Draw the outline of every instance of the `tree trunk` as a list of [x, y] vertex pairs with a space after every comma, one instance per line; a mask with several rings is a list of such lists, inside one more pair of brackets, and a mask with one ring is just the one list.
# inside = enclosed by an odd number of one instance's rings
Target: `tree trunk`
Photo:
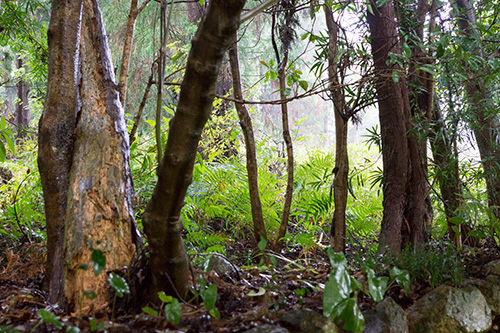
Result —
[[62, 302], [63, 298], [64, 271], [63, 262], [64, 227], [66, 218], [67, 193], [73, 153], [74, 133], [76, 118], [77, 100], [77, 70], [79, 63], [79, 53], [82, 1], [72, 1], [54, 0], [52, 4], [50, 23], [48, 33], [48, 82], [45, 109], [40, 119], [39, 134], [38, 164], [43, 190], [47, 232], [47, 248], [46, 285], [49, 290], [48, 299], [50, 303]]
[[[252, 122], [249, 114], [244, 104], [235, 102], [235, 105], [244, 137], [246, 150], [246, 158], [249, 189], [252, 217], [254, 229], [254, 235], [256, 243], [260, 241], [261, 237], [267, 240], [267, 235], [263, 217], [262, 207], [260, 197], [258, 183], [258, 167], [256, 155], [256, 149]], [[234, 42], [229, 49], [229, 54], [233, 83], [233, 92], [235, 100], [243, 100], [239, 67], [237, 44], [237, 35], [235, 35]]]
[[[28, 128], [30, 123], [31, 115], [29, 107], [28, 92], [28, 87], [26, 83], [22, 77], [17, 83], [17, 95], [18, 101], [16, 107], [16, 116], [17, 136], [18, 140], [26, 137], [28, 133]], [[21, 69], [23, 66], [23, 62], [21, 58], [17, 56], [17, 69]]]
[[164, 157], [158, 168], [158, 182], [143, 217], [144, 228], [149, 240], [152, 275], [151, 295], [156, 299], [156, 292], [163, 291], [177, 297], [185, 297], [188, 289], [188, 264], [181, 236], [183, 222], [180, 213], [188, 186], [192, 181], [192, 175], [198, 144], [204, 126], [210, 115], [216, 87], [217, 77], [224, 54], [233, 40], [234, 35], [239, 26], [239, 19], [245, 0], [212, 0], [206, 15], [193, 41], [180, 94], [179, 102], [176, 113], [170, 124], [170, 130]]
[[334, 107], [336, 144], [334, 190], [334, 202], [335, 206], [334, 215], [331, 228], [331, 240], [332, 246], [335, 252], [344, 252], [345, 248], [346, 220], [345, 215], [347, 203], [348, 191], [348, 180], [349, 166], [347, 146], [348, 126], [348, 118], [344, 93], [339, 83], [337, 60], [337, 48], [338, 26], [334, 20], [331, 8], [325, 5], [325, 14], [327, 26], [329, 34], [328, 55], [328, 70], [330, 91]]
[[[105, 272], [124, 269], [129, 266], [136, 250], [136, 243], [139, 239], [135, 226], [133, 210], [133, 188], [129, 163], [129, 144], [123, 109], [120, 102], [108, 45], [97, 0], [84, 0], [82, 21], [80, 54], [81, 60], [81, 80], [79, 89], [81, 96], [81, 108], [77, 115], [73, 160], [69, 181], [64, 250], [65, 260], [65, 281], [64, 292], [70, 310], [88, 313], [108, 305], [109, 297], [107, 290], [107, 274], [101, 274], [96, 277], [93, 271], [80, 269], [81, 265], [90, 264], [93, 249], [97, 248], [103, 252], [106, 258]], [[84, 295], [85, 290], [94, 290], [97, 294], [97, 298], [89, 301]]]
[[[289, 128], [288, 111], [288, 103], [284, 101], [281, 105], [282, 123], [282, 128], [283, 138], [285, 142], [287, 161], [287, 184], [285, 194], [285, 201], [279, 230], [274, 248], [278, 253], [281, 250], [283, 242], [283, 238], [286, 236], [292, 202], [293, 192], [294, 168], [293, 146]], [[284, 50], [284, 55], [279, 70], [280, 98], [282, 101], [286, 99], [285, 91], [286, 87], [286, 69], [288, 61], [288, 50]]]
[[[415, 247], [421, 246], [425, 239], [426, 206], [425, 202], [426, 190], [426, 181], [417, 140], [414, 134], [409, 134], [412, 127], [410, 116], [410, 107], [406, 80], [399, 65], [390, 63], [390, 53], [401, 54], [395, 22], [393, 3], [389, 2], [377, 8], [375, 0], [370, 1], [374, 15], [368, 11], [367, 17], [371, 33], [372, 52], [377, 80], [377, 92], [378, 98], [383, 160], [383, 191], [384, 195], [383, 204], [384, 210], [380, 238], [379, 251], [383, 252], [388, 250], [394, 253], [400, 253], [401, 249], [410, 242]], [[396, 82], [393, 77], [397, 77]]]
[[[475, 135], [480, 155], [487, 188], [488, 204], [490, 208], [497, 218], [500, 218], [500, 166], [498, 162], [500, 159], [500, 121], [497, 112], [497, 107], [494, 102], [491, 95], [491, 85], [483, 78], [484, 72], [476, 73], [464, 66], [470, 79], [465, 82], [465, 90], [471, 116], [470, 126]], [[474, 9], [470, 0], [458, 0], [454, 1], [450, 1], [452, 6], [456, 6], [459, 27], [463, 35], [470, 36], [480, 35], [476, 27], [476, 19]], [[484, 59], [484, 53], [479, 47], [472, 52], [473, 55]]]

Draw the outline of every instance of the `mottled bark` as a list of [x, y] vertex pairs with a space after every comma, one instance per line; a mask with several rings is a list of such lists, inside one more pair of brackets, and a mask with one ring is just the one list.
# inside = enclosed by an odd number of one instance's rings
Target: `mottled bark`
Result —
[[347, 146], [348, 126], [348, 120], [349, 116], [346, 107], [344, 92], [339, 83], [337, 60], [337, 53], [338, 25], [334, 20], [331, 8], [325, 5], [325, 15], [329, 35], [328, 54], [328, 71], [330, 92], [334, 107], [335, 123], [336, 148], [335, 153], [335, 159], [334, 198], [334, 203], [335, 207], [331, 230], [331, 238], [330, 242], [335, 252], [344, 252], [345, 248], [346, 220], [345, 216], [348, 193], [348, 180], [349, 166]]
[[[474, 133], [480, 154], [484, 174], [486, 182], [488, 201], [488, 205], [498, 219], [500, 216], [500, 120], [498, 114], [498, 109], [491, 95], [492, 85], [484, 79], [483, 75], [488, 74], [482, 69], [477, 72], [473, 72], [466, 64], [465, 73], [470, 77], [465, 83], [465, 90], [468, 104], [471, 115], [470, 126]], [[480, 35], [476, 27], [476, 19], [474, 9], [471, 0], [458, 0], [449, 2], [458, 10], [455, 14], [458, 19], [458, 24], [462, 35], [471, 37]], [[481, 48], [477, 48], [471, 52], [473, 55], [484, 59], [485, 55]]]
[[[255, 141], [252, 123], [250, 116], [244, 104], [235, 102], [235, 106], [237, 111], [244, 138], [246, 150], [246, 160], [250, 199], [255, 241], [258, 243], [262, 238], [267, 239], [267, 235], [264, 222], [259, 190], [258, 183], [258, 166], [257, 162]], [[233, 84], [233, 92], [235, 100], [243, 100], [240, 75], [236, 35], [235, 34], [234, 42], [229, 49], [229, 55]]]
[[46, 283], [49, 290], [48, 299], [50, 303], [55, 303], [63, 300], [63, 284], [64, 280], [63, 255], [64, 229], [66, 213], [66, 204], [69, 174], [72, 162], [77, 103], [77, 85], [78, 75], [80, 34], [82, 1], [72, 1], [54, 0], [52, 4], [50, 23], [48, 33], [48, 82], [45, 108], [40, 119], [39, 130], [39, 139], [38, 162], [43, 191], [47, 233], [47, 250]]
[[[383, 163], [383, 205], [384, 209], [380, 237], [379, 252], [387, 250], [400, 254], [401, 248], [411, 242], [414, 247], [420, 246], [425, 239], [426, 206], [425, 202], [426, 190], [426, 181], [417, 139], [410, 131], [413, 127], [410, 117], [410, 107], [406, 80], [399, 65], [390, 63], [390, 53], [401, 54], [395, 22], [393, 3], [391, 2], [377, 8], [375, 0], [370, 1], [374, 15], [368, 11], [367, 16], [371, 34], [372, 53], [374, 60], [375, 73], [377, 77], [377, 91], [381, 132]], [[393, 71], [398, 77], [397, 83], [393, 79]]]
[[176, 113], [170, 124], [170, 130], [164, 157], [158, 168], [158, 181], [143, 218], [144, 229], [149, 238], [150, 257], [152, 276], [151, 295], [155, 296], [157, 291], [164, 291], [175, 296], [185, 296], [188, 289], [188, 264], [181, 236], [183, 224], [180, 214], [187, 188], [192, 181], [192, 174], [198, 145], [203, 128], [209, 118], [215, 93], [217, 77], [223, 57], [233, 39], [235, 33], [239, 26], [239, 19], [245, 0], [212, 0], [206, 15], [192, 43]]
[[[64, 249], [65, 265], [65, 279], [64, 292], [69, 309], [83, 313], [88, 313], [107, 306], [109, 301], [107, 289], [107, 271], [120, 270], [129, 266], [136, 250], [135, 243], [138, 239], [133, 214], [133, 188], [129, 163], [129, 144], [123, 109], [120, 102], [108, 45], [97, 0], [84, 0], [83, 9], [80, 52], [81, 62], [81, 80], [79, 89], [81, 100], [81, 108], [78, 112], [72, 165], [69, 180]], [[80, 269], [80, 265], [90, 265], [93, 248], [97, 248], [103, 251], [106, 258], [105, 272], [96, 277], [91, 269], [85, 270]], [[84, 296], [85, 290], [94, 290], [97, 294], [97, 298], [91, 301]]]
[[[20, 78], [16, 85], [17, 91], [17, 95], [18, 101], [16, 107], [16, 118], [17, 134], [17, 138], [21, 139], [26, 137], [28, 133], [28, 129], [30, 122], [31, 117], [31, 113], [29, 107], [28, 92], [28, 88], [27, 84], [23, 78]], [[20, 69], [23, 67], [23, 61], [19, 56], [17, 59], [17, 68]]]

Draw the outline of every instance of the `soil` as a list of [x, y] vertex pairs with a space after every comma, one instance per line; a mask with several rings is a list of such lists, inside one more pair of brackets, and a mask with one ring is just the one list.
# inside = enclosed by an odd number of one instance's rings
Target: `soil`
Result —
[[[218, 274], [213, 271], [207, 273], [194, 267], [191, 280], [197, 282], [192, 284], [199, 288], [199, 274], [210, 284], [216, 284], [218, 291], [216, 306], [220, 313], [220, 320], [210, 316], [199, 301], [195, 297], [180, 304], [183, 312], [179, 325], [174, 325], [166, 321], [165, 316], [154, 317], [141, 311], [124, 310], [126, 306], [118, 304], [115, 317], [112, 313], [111, 306], [105, 311], [90, 317], [64, 313], [58, 308], [48, 304], [43, 286], [45, 255], [44, 244], [19, 245], [16, 249], [6, 249], [0, 258], [0, 332], [8, 332], [9, 327], [21, 332], [55, 332], [59, 331], [54, 324], [43, 322], [38, 315], [37, 310], [44, 308], [58, 316], [60, 321], [79, 327], [81, 331], [88, 332], [98, 327], [98, 331], [106, 330], [110, 332], [163, 332], [171, 330], [177, 332], [241, 332], [261, 324], [275, 324], [284, 312], [296, 309], [310, 309], [322, 314], [322, 289], [328, 278], [330, 267], [328, 259], [322, 250], [318, 247], [306, 252], [299, 248], [286, 249], [286, 254], [275, 254], [276, 263], [253, 254], [253, 260], [248, 261], [250, 256], [229, 258], [239, 269], [239, 278]], [[396, 284], [386, 292], [386, 297], [391, 297], [406, 310], [431, 289], [428, 281], [415, 281], [409, 294]], [[498, 250], [481, 250], [467, 258], [467, 266], [471, 276], [481, 277], [481, 267], [490, 260], [498, 259]], [[374, 302], [370, 297], [360, 293], [358, 303], [362, 310], [374, 307]], [[251, 251], [249, 244], [242, 244], [232, 253], [247, 253]], [[350, 273], [363, 283], [362, 271], [354, 269]], [[495, 319], [494, 328], [498, 327], [500, 321]]]

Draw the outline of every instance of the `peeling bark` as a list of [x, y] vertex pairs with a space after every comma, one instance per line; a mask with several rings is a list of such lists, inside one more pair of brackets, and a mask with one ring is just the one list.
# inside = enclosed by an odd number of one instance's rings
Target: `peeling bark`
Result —
[[[235, 102], [235, 104], [244, 137], [246, 150], [246, 158], [249, 189], [252, 217], [254, 229], [254, 237], [257, 244], [261, 239], [261, 237], [267, 240], [267, 235], [264, 222], [258, 184], [258, 168], [256, 156], [256, 149], [252, 122], [249, 114], [244, 104]], [[232, 75], [234, 99], [238, 100], [243, 100], [241, 81], [239, 66], [237, 44], [237, 37], [235, 34], [234, 42], [229, 49], [229, 55]]]
[[[128, 267], [135, 253], [138, 238], [133, 215], [133, 189], [129, 161], [129, 144], [124, 115], [115, 79], [108, 45], [97, 0], [84, 0], [80, 50], [81, 64], [81, 80], [79, 88], [81, 99], [81, 108], [77, 116], [72, 166], [69, 178], [64, 249], [65, 276], [64, 293], [70, 311], [77, 311], [81, 314], [88, 313], [107, 306], [110, 300], [107, 291], [107, 271], [120, 270]], [[85, 270], [80, 269], [80, 265], [90, 265], [93, 247], [103, 251], [106, 258], [106, 266], [104, 272], [96, 277], [91, 269]], [[94, 290], [97, 294], [97, 298], [89, 301], [84, 295], [84, 290]]]
[[158, 168], [158, 182], [144, 214], [143, 222], [145, 231], [149, 240], [152, 281], [150, 293], [153, 301], [157, 291], [164, 291], [176, 297], [185, 297], [188, 289], [188, 264], [181, 236], [183, 225], [180, 213], [188, 186], [192, 181], [192, 174], [198, 145], [203, 128], [209, 118], [215, 93], [217, 77], [223, 57], [228, 48], [239, 25], [239, 19], [245, 0], [212, 0], [209, 5], [207, 13], [193, 41], [180, 94], [177, 110], [171, 121], [169, 135], [164, 156]]
[[82, 1], [72, 1], [54, 0], [52, 6], [50, 24], [48, 32], [48, 82], [45, 109], [40, 119], [39, 128], [39, 139], [38, 162], [44, 197], [44, 203], [47, 231], [47, 250], [46, 285], [49, 291], [48, 299], [51, 304], [63, 301], [63, 284], [64, 280], [63, 255], [64, 229], [66, 214], [66, 204], [69, 173], [71, 169], [77, 106], [77, 77], [79, 61], [79, 53]]

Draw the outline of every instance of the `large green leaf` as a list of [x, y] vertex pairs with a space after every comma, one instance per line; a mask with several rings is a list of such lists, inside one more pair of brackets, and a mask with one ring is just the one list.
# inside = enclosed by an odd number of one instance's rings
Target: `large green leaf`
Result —
[[406, 293], [410, 293], [411, 284], [411, 280], [410, 275], [408, 271], [403, 269], [399, 269], [398, 267], [393, 267], [390, 272], [390, 276], [396, 281], [396, 283], [403, 287], [405, 289]]
[[216, 310], [215, 306], [216, 300], [217, 302], [218, 293], [217, 288], [215, 284], [212, 284], [201, 293], [202, 298], [206, 309], [210, 314]]
[[104, 254], [101, 250], [97, 249], [94, 249], [91, 256], [92, 266], [95, 276], [98, 276], [104, 269], [106, 265], [106, 258]]
[[363, 332], [364, 328], [364, 319], [363, 315], [358, 307], [356, 299], [350, 297], [346, 302], [345, 306], [341, 315], [344, 321], [343, 329], [347, 331], [359, 332]]
[[372, 297], [375, 301], [375, 302], [379, 302], [383, 300], [386, 291], [389, 278], [384, 276], [380, 277], [376, 277], [374, 272], [371, 268], [366, 268], [366, 272], [368, 284], [369, 292]]
[[59, 317], [52, 313], [44, 309], [39, 309], [37, 313], [38, 317], [42, 319], [45, 323], [48, 323], [53, 325], [58, 329], [62, 329], [63, 325], [63, 323], [61, 322]]
[[178, 300], [176, 298], [172, 298], [174, 299], [169, 303], [165, 305], [165, 313], [167, 321], [171, 322], [172, 323], [177, 324], [180, 322], [181, 312], [182, 310]]
[[108, 278], [108, 281], [113, 289], [114, 289], [116, 293], [120, 298], [124, 296], [124, 294], [129, 294], [130, 290], [128, 285], [125, 279], [117, 274], [111, 273]]

